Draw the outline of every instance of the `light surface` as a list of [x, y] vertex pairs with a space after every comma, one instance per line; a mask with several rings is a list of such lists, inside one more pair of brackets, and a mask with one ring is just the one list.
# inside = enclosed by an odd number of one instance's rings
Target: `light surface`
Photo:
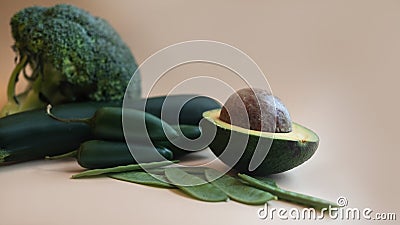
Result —
[[[242, 50], [254, 59], [267, 76], [274, 94], [282, 99], [291, 114], [293, 120], [315, 131], [320, 138], [319, 148], [310, 160], [295, 169], [273, 177], [281, 187], [334, 201], [341, 195], [348, 199], [349, 207], [370, 208], [377, 212], [396, 212], [400, 218], [398, 192], [400, 188], [398, 176], [400, 154], [398, 141], [400, 108], [399, 103], [400, 65], [400, 0], [344, 0], [330, 1], [308, 0], [290, 1], [274, 0], [252, 1], [212, 0], [194, 1], [171, 0], [123, 1], [68, 1], [108, 20], [120, 33], [122, 37], [132, 49], [139, 64], [156, 51], [171, 44], [192, 39], [210, 39], [225, 42]], [[76, 180], [68, 179], [71, 175], [82, 170], [75, 161], [38, 161], [0, 168], [0, 225], [77, 225], [162, 224], [219, 225], [292, 224], [299, 221], [261, 220], [257, 218], [258, 206], [247, 206], [233, 202], [221, 203], [205, 203], [191, 199], [175, 191], [154, 188], [103, 178]], [[14, 55], [10, 47], [13, 43], [10, 33], [9, 18], [19, 9], [32, 5], [53, 5], [56, 1], [45, 0], [11, 1], [2, 1], [0, 12], [0, 105], [6, 101], [5, 90], [8, 78], [14, 66]], [[195, 70], [190, 67], [180, 67], [166, 75], [163, 83], [154, 89], [154, 95], [163, 94], [189, 73], [216, 75], [222, 77], [231, 75], [226, 70], [209, 68]], [[211, 88], [212, 82], [199, 82], [180, 92], [206, 92], [215, 97], [230, 95], [221, 89]], [[343, 220], [327, 220], [321, 221], [303, 220], [299, 224], [342, 224]], [[269, 206], [290, 208], [294, 205], [274, 200]], [[143, 78], [143, 88], [148, 91], [154, 81]], [[399, 217], [395, 222], [375, 221], [379, 224], [398, 224]], [[370, 224], [365, 221], [352, 221], [348, 224]], [[195, 158], [204, 161], [204, 155]], [[208, 151], [203, 153], [207, 156], [212, 154]]]

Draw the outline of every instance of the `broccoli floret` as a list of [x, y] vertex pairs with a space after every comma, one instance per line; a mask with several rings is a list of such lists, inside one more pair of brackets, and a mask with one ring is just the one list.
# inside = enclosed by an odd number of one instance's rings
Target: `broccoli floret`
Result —
[[[117, 33], [105, 20], [91, 15], [86, 11], [70, 5], [62, 4], [47, 8], [38, 6], [26, 8], [16, 13], [11, 19], [10, 23], [13, 37], [15, 41], [13, 48], [17, 55], [16, 60], [17, 64], [11, 75], [8, 87], [8, 102], [0, 113], [3, 116], [22, 111], [43, 107], [48, 104], [57, 104], [75, 101], [122, 101], [127, 86], [137, 67], [135, 60], [130, 50]], [[21, 72], [28, 81], [27, 90], [17, 96], [15, 93], [15, 87]], [[133, 87], [130, 92], [132, 98], [140, 97], [141, 88], [139, 72], [133, 79]]]

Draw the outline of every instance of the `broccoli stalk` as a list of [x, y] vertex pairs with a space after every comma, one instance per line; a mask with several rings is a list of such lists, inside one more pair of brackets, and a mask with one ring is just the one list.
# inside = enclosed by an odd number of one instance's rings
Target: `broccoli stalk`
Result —
[[15, 88], [19, 78], [19, 75], [25, 67], [27, 63], [28, 57], [24, 56], [16, 66], [13, 71], [10, 77], [7, 89], [7, 97], [8, 101], [3, 107], [2, 111], [0, 113], [0, 117], [7, 116], [5, 115], [13, 114], [17, 112], [29, 110], [34, 108], [41, 107], [45, 106], [44, 102], [39, 99], [39, 95], [40, 94], [36, 93], [39, 85], [39, 78], [37, 82], [36, 80], [36, 85], [28, 86], [30, 87], [20, 95], [16, 96], [15, 92]]
[[[0, 112], [0, 117], [19, 112], [43, 107], [48, 104], [58, 104], [76, 101], [122, 101], [128, 84], [137, 67], [136, 62], [130, 50], [117, 33], [105, 20], [91, 15], [85, 11], [70, 5], [62, 4], [47, 8], [38, 6], [26, 8], [18, 12], [12, 17], [10, 22], [12, 34], [15, 41], [13, 48], [17, 55], [18, 62], [10, 77], [7, 91], [8, 101]], [[129, 92], [132, 98], [139, 98], [141, 90], [140, 77], [138, 72], [132, 79], [133, 85]], [[28, 87], [20, 94], [16, 95], [15, 87], [22, 72], [24, 78], [28, 80]], [[28, 65], [31, 69], [30, 76], [26, 72]]]

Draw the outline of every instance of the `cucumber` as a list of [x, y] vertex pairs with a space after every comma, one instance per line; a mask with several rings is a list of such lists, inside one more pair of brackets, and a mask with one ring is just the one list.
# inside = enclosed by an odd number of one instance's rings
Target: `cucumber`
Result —
[[209, 97], [204, 96], [190, 95], [173, 95], [169, 96], [164, 96], [152, 97], [147, 99], [143, 99], [138, 101], [127, 102], [124, 107], [140, 110], [145, 109], [146, 112], [151, 114], [160, 118], [166, 122], [171, 125], [183, 124], [190, 125], [199, 125], [200, 120], [204, 117], [202, 117], [203, 112], [214, 109], [218, 109], [221, 108], [221, 104], [215, 100]]
[[[173, 153], [175, 158], [179, 158], [188, 154], [191, 153], [198, 151], [198, 149], [204, 149], [208, 147], [207, 145], [201, 146], [200, 148], [198, 143], [195, 145], [188, 143], [186, 139], [193, 140], [199, 138], [201, 135], [201, 130], [199, 126], [189, 125], [175, 125], [171, 126], [181, 135], [171, 141], [170, 140], [160, 141], [153, 141], [154, 145], [158, 146], [162, 146], [167, 148], [171, 150]], [[179, 129], [183, 133], [179, 133]]]
[[[127, 145], [123, 142], [117, 142], [97, 140], [91, 140], [81, 144], [80, 148], [77, 151], [76, 158], [79, 165], [85, 168], [90, 169], [96, 169], [128, 165], [137, 163], [131, 154]], [[161, 161], [165, 161], [165, 159], [172, 160], [173, 158], [173, 153], [169, 150], [165, 148], [161, 147], [155, 147], [147, 145], [142, 145], [138, 144], [134, 148], [141, 152], [141, 163], [150, 162]], [[165, 158], [163, 158], [155, 153], [158, 153]]]

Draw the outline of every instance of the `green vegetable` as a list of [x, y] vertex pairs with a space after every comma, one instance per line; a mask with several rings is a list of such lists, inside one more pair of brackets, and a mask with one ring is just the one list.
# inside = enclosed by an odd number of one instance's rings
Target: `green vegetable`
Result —
[[[199, 176], [204, 175], [206, 169], [208, 169], [208, 167], [180, 167], [180, 169], [190, 174], [193, 174]], [[166, 174], [165, 173], [165, 169], [160, 169], [156, 168], [158, 169], [151, 169], [147, 171], [151, 173], [153, 174], [162, 175]]]
[[[165, 174], [168, 180], [175, 186], [187, 194], [195, 198], [204, 201], [213, 202], [228, 201], [228, 196], [223, 192], [219, 189], [213, 185], [196, 176], [190, 174], [178, 168], [165, 168]], [[193, 184], [199, 184], [194, 186]]]
[[[0, 165], [3, 165], [44, 158], [46, 156], [53, 156], [66, 153], [78, 148], [81, 143], [87, 140], [94, 138], [91, 133], [90, 127], [83, 123], [63, 123], [52, 119], [47, 115], [43, 109], [37, 109], [8, 116], [0, 119]], [[183, 112], [188, 113], [180, 116], [180, 122], [186, 122], [196, 124], [199, 122], [197, 113], [206, 109], [219, 106], [213, 99], [202, 96], [197, 97], [193, 95], [173, 95], [168, 97], [168, 104], [162, 105], [167, 97], [163, 96], [154, 97], [132, 101], [130, 107], [140, 109], [140, 105], [146, 104], [146, 112], [151, 114], [160, 116], [161, 108], [164, 108], [163, 115], [167, 118], [171, 118], [175, 108], [184, 103], [182, 100], [189, 99], [184, 105]], [[121, 106], [121, 103], [107, 103], [83, 102], [81, 103], [69, 103], [54, 106], [53, 113], [58, 116], [64, 118], [83, 118], [92, 117], [97, 109], [106, 106]], [[186, 133], [185, 129], [181, 130]]]
[[[46, 156], [60, 155], [78, 148], [81, 143], [92, 138], [90, 127], [85, 124], [79, 123], [64, 123], [54, 120], [47, 116], [44, 110], [33, 110], [8, 116], [0, 119], [0, 148], [2, 153], [0, 155], [0, 165], [4, 165], [43, 158]], [[85, 117], [92, 116], [98, 108], [109, 105], [113, 105], [113, 103], [98, 103], [87, 102], [83, 103], [71, 103], [54, 107], [54, 113], [66, 118]]]
[[161, 167], [173, 164], [174, 163], [179, 162], [177, 161], [162, 161], [160, 162], [154, 162], [138, 164], [134, 164], [123, 166], [119, 166], [110, 168], [98, 169], [88, 170], [74, 175], [70, 178], [76, 179], [77, 178], [90, 177], [94, 176], [105, 175], [113, 173], [119, 173], [123, 172], [134, 171], [144, 169], [148, 169]]
[[[178, 134], [180, 134], [178, 137], [172, 140], [158, 141], [154, 142], [155, 145], [159, 146], [163, 146], [169, 149], [174, 152], [174, 157], [178, 158], [188, 154], [191, 153], [207, 148], [207, 144], [202, 144], [204, 145], [200, 146], [199, 143], [195, 144], [188, 141], [186, 140], [188, 139], [193, 140], [199, 138], [201, 135], [201, 131], [199, 126], [191, 125], [173, 125], [172, 127], [176, 130]], [[182, 132], [182, 134], [179, 133]]]
[[161, 175], [150, 174], [146, 172], [140, 171], [133, 171], [129, 172], [119, 173], [109, 175], [109, 177], [120, 180], [130, 182], [147, 185], [166, 188], [174, 188], [176, 187], [170, 184], [169, 184], [165, 177]]
[[6, 151], [0, 149], [0, 166], [2, 162], [3, 164], [4, 162], [6, 157], [7, 157], [11, 154]]
[[[119, 142], [96, 140], [91, 140], [81, 144], [80, 148], [76, 151], [76, 158], [79, 165], [85, 168], [90, 169], [96, 169], [120, 166], [137, 163], [133, 157], [127, 145], [123, 142]], [[140, 160], [143, 163], [168, 160], [173, 160], [173, 153], [169, 150], [165, 148], [157, 147], [146, 145], [137, 144], [135, 147], [135, 153], [139, 154], [141, 155]]]
[[266, 177], [256, 177], [256, 179], [265, 183], [271, 186], [278, 187], [278, 186], [274, 180], [270, 178]]
[[225, 193], [232, 199], [239, 202], [246, 204], [254, 205], [258, 205], [263, 204], [271, 200], [277, 200], [277, 197], [269, 193], [245, 184], [235, 178], [228, 175], [224, 175], [220, 172], [213, 169], [207, 169], [205, 172], [206, 179]]
[[[319, 142], [319, 138], [316, 133], [309, 129], [296, 123], [292, 123], [292, 131], [288, 133], [274, 133], [251, 130], [229, 124], [219, 119], [220, 110], [212, 110], [203, 113], [205, 119], [201, 127], [202, 131], [212, 133], [215, 129], [217, 132], [209, 146], [212, 151], [218, 158], [229, 166], [231, 166], [237, 171], [249, 174], [260, 176], [284, 172], [300, 165], [310, 159], [317, 149]], [[250, 172], [249, 168], [250, 163], [254, 157], [263, 158], [263, 151], [269, 151], [259, 166]], [[236, 156], [240, 157], [238, 162], [234, 157]], [[244, 153], [240, 154], [243, 146]]]
[[[15, 41], [13, 48], [17, 55], [17, 64], [10, 78], [8, 88], [8, 102], [1, 111], [2, 116], [37, 108], [41, 108], [49, 104], [57, 104], [75, 101], [122, 101], [127, 85], [136, 69], [137, 65], [131, 51], [114, 29], [105, 20], [91, 15], [87, 12], [74, 6], [61, 4], [49, 8], [36, 6], [23, 9], [15, 14], [11, 19], [11, 27], [12, 35]], [[21, 71], [29, 84], [22, 94], [15, 96], [15, 87]], [[133, 79], [134, 84], [130, 91], [132, 98], [138, 98], [141, 92], [140, 81], [140, 76], [138, 72]], [[32, 72], [27, 75], [27, 67], [31, 68]]]
[[78, 150], [73, 150], [75, 151], [68, 152], [64, 154], [53, 156], [46, 156], [45, 159], [50, 160], [56, 160], [68, 158], [76, 158], [78, 154], [78, 153], [79, 148]]
[[171, 126], [180, 134], [180, 132], [181, 132], [183, 136], [187, 138], [192, 140], [195, 139], [199, 138], [201, 135], [201, 131], [199, 126], [193, 125], [181, 124], [179, 125], [175, 125]]
[[338, 205], [334, 203], [318, 198], [302, 194], [281, 189], [281, 188], [274, 186], [268, 184], [264, 182], [250, 176], [243, 174], [238, 174], [239, 177], [250, 184], [250, 185], [255, 187], [266, 191], [271, 193], [275, 195], [280, 199], [283, 199], [289, 201], [307, 206], [313, 207], [317, 209], [328, 208], [329, 206], [334, 207], [338, 207]]
[[205, 96], [189, 95], [172, 95], [170, 96], [161, 96], [145, 99], [141, 101], [128, 101], [124, 102], [124, 107], [141, 110], [145, 109], [145, 111], [149, 113], [162, 119], [169, 124], [173, 125], [182, 124], [198, 126], [200, 121], [203, 119], [202, 114], [206, 111], [213, 109], [217, 109], [221, 108], [220, 103], [213, 99]]
[[[85, 123], [91, 126], [93, 136], [98, 139], [117, 141], [125, 141], [125, 134], [128, 140], [140, 140], [145, 141], [148, 137], [154, 141], [161, 141], [168, 140], [168, 138], [174, 138], [178, 136], [177, 132], [170, 125], [153, 115], [139, 110], [129, 109], [122, 110], [122, 108], [116, 107], [106, 107], [98, 109], [93, 117], [84, 119], [63, 119], [56, 116], [51, 113], [51, 105], [49, 105], [47, 109], [47, 114], [54, 119], [62, 122], [71, 123]], [[123, 130], [123, 119], [126, 126], [130, 126], [132, 128]], [[124, 117], [122, 116], [124, 112]]]

